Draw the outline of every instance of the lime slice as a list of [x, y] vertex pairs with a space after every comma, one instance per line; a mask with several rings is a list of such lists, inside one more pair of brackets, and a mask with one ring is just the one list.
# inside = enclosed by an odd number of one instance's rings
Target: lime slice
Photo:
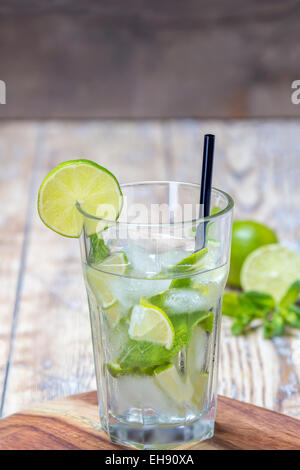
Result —
[[106, 309], [117, 303], [117, 299], [114, 296], [113, 292], [109, 289], [107, 280], [101, 272], [95, 269], [88, 265], [86, 265], [86, 275], [87, 281], [98, 302], [102, 308]]
[[159, 308], [151, 304], [145, 299], [141, 299], [140, 305], [135, 305], [132, 310], [130, 321], [129, 329], [128, 331], [130, 338], [136, 341], [146, 341], [164, 346], [169, 351], [173, 345], [175, 337], [174, 327], [168, 316]]
[[104, 312], [107, 319], [110, 327], [113, 328], [118, 324], [121, 318], [121, 308], [119, 302], [114, 302], [110, 307], [106, 308], [104, 308]]
[[188, 272], [195, 269], [203, 264], [203, 259], [209, 250], [205, 247], [203, 249], [193, 253], [182, 260], [173, 267], [169, 269], [176, 271], [187, 272]]
[[123, 369], [118, 363], [110, 362], [112, 363], [107, 363], [107, 368], [109, 372], [112, 377], [117, 378], [124, 375], [131, 374], [134, 372], [132, 369]]
[[154, 379], [161, 389], [171, 398], [177, 402], [181, 403], [189, 401], [193, 397], [194, 391], [193, 387], [188, 376], [183, 380], [177, 371], [176, 367], [172, 364], [167, 364], [169, 365], [159, 367], [155, 369], [154, 375]]
[[[198, 272], [218, 267], [217, 266], [219, 261], [220, 247], [220, 242], [216, 240], [207, 240], [207, 245], [202, 249], [196, 252], [192, 253], [180, 261], [172, 266], [162, 269], [160, 273], [153, 276], [153, 279], [162, 279], [179, 276], [186, 274], [190, 276]], [[186, 284], [185, 281], [177, 283], [178, 285], [182, 285]]]
[[116, 378], [117, 377], [124, 374], [124, 371], [118, 363], [108, 363], [107, 366], [107, 368], [109, 372], [112, 376]]
[[193, 402], [198, 406], [202, 408], [204, 404], [208, 382], [208, 374], [207, 372], [203, 372], [194, 375], [192, 382], [194, 389], [194, 393], [192, 399]]
[[300, 278], [300, 256], [295, 252], [278, 244], [269, 244], [261, 247], [252, 252], [246, 259], [243, 265], [241, 273], [241, 284], [244, 291], [253, 290], [264, 292], [273, 296], [276, 301], [280, 301], [287, 290], [294, 281]]
[[242, 266], [245, 260], [252, 252], [260, 247], [265, 245], [277, 243], [278, 241], [276, 234], [268, 227], [255, 221], [247, 220], [233, 221], [230, 265], [230, 270], [228, 280], [229, 284], [236, 287], [241, 287], [240, 276]]
[[216, 240], [211, 239], [207, 241], [206, 247], [198, 251], [193, 253], [182, 260], [173, 267], [172, 266], [171, 270], [181, 272], [185, 272], [196, 271], [201, 268], [202, 269], [211, 269], [217, 266], [219, 251], [220, 253], [220, 242]]
[[199, 325], [194, 328], [190, 342], [187, 349], [187, 361], [186, 365], [188, 374], [192, 377], [194, 375], [199, 375], [204, 369], [206, 364], [209, 347], [209, 341], [208, 336], [205, 330], [201, 328], [201, 322]]
[[[128, 263], [125, 253], [121, 252], [116, 252], [109, 256], [101, 263], [97, 264], [97, 269], [96, 269], [86, 264], [86, 273], [87, 281], [98, 302], [102, 308], [107, 309], [117, 303], [117, 299], [115, 298], [110, 286], [108, 275], [101, 271], [105, 271], [111, 274], [117, 274], [121, 275], [125, 273]], [[113, 310], [112, 319], [116, 319], [116, 310]]]
[[109, 256], [105, 258], [105, 260], [100, 263], [96, 265], [98, 270], [99, 269], [107, 273], [112, 274], [122, 275], [126, 272], [128, 265], [128, 260], [125, 253], [123, 252], [117, 252], [113, 253]]
[[187, 373], [190, 378], [194, 391], [192, 401], [200, 407], [202, 407], [205, 399], [208, 380], [208, 374], [205, 370], [207, 360], [209, 353], [209, 338], [206, 332], [201, 327], [201, 323], [198, 324], [200, 325], [195, 327], [189, 344], [187, 350], [187, 364], [186, 362]]
[[38, 197], [38, 210], [41, 220], [51, 229], [64, 236], [71, 237], [79, 237], [83, 226], [83, 217], [76, 207], [78, 201], [87, 213], [104, 217], [108, 213], [107, 219], [115, 221], [118, 217], [122, 207], [122, 194], [117, 180], [109, 171], [97, 164], [91, 161], [82, 159], [65, 162], [60, 164], [51, 171], [45, 178], [40, 187]]

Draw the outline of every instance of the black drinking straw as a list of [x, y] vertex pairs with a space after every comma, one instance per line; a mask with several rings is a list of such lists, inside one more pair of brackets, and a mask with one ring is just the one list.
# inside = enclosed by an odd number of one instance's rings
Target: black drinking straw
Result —
[[[210, 212], [210, 205], [212, 181], [214, 150], [215, 136], [211, 134], [206, 134], [204, 138], [203, 158], [202, 165], [201, 190], [200, 188], [200, 218], [209, 216]], [[201, 249], [205, 246], [205, 235], [207, 222], [198, 224], [196, 234], [196, 238], [195, 251], [199, 251]]]

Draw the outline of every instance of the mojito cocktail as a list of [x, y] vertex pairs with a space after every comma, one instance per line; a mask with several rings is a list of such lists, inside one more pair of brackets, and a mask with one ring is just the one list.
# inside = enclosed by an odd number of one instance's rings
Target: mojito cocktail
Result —
[[60, 164], [47, 175], [41, 185], [38, 198], [38, 211], [43, 222], [50, 228], [61, 235], [80, 239], [83, 272], [88, 295], [101, 425], [112, 441], [147, 449], [174, 447], [184, 442], [205, 440], [213, 435], [216, 406], [216, 392], [222, 295], [227, 278], [230, 249], [233, 201], [225, 192], [213, 189], [211, 195], [211, 215], [202, 218], [203, 211], [199, 207], [199, 185], [173, 182], [144, 182], [120, 186], [116, 178], [108, 170], [89, 160], [75, 160]]
[[[219, 337], [222, 295], [227, 278], [231, 223], [230, 199], [223, 193], [214, 190], [213, 195], [215, 209], [219, 212], [209, 220], [179, 220], [170, 209], [167, 215], [168, 223], [152, 224], [146, 216], [144, 222], [136, 222], [136, 215], [124, 223], [121, 215], [118, 222], [111, 223], [102, 221], [91, 230], [91, 219], [82, 208], [86, 228], [81, 238], [84, 275], [88, 294], [99, 397], [101, 424], [112, 440], [142, 448], [163, 448], [175, 446], [186, 441], [207, 439], [213, 435], [216, 401], [216, 389]], [[135, 203], [148, 208], [152, 201], [169, 202], [171, 190], [177, 203], [194, 204], [199, 190], [197, 186], [173, 183], [145, 183], [121, 187], [129, 208]], [[201, 249], [195, 252], [195, 239], [199, 225], [203, 232]]]

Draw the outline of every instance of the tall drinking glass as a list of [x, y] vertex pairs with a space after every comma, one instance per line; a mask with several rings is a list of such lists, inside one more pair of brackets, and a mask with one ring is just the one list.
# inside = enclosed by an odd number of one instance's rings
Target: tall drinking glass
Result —
[[124, 204], [119, 219], [114, 222], [88, 214], [82, 205], [76, 205], [84, 220], [84, 228], [81, 238], [82, 265], [88, 296], [101, 425], [112, 441], [147, 449], [170, 448], [189, 441], [200, 441], [213, 436], [216, 407], [216, 393], [222, 295], [227, 278], [230, 252], [233, 201], [229, 195], [217, 189], [212, 190], [211, 217], [199, 218], [199, 185], [173, 182], [140, 182], [121, 186], [124, 198]]

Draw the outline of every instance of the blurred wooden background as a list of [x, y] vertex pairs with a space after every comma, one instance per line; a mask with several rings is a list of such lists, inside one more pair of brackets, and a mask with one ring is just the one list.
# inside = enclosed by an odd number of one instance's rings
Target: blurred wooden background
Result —
[[291, 83], [300, 77], [299, 68], [300, 46], [300, 0], [227, 0], [223, 2], [216, 0], [99, 0], [2, 0], [0, 4], [0, 79], [5, 81], [7, 86], [7, 104], [0, 107], [0, 117], [19, 118], [134, 118], [196, 117], [210, 118], [299, 116], [299, 108], [291, 103]]
[[[39, 402], [95, 388], [87, 303], [80, 269], [78, 243], [58, 236], [45, 228], [38, 218], [36, 208], [37, 189], [42, 179], [55, 164], [68, 159], [87, 157], [111, 169], [122, 182], [150, 179], [200, 180], [200, 159], [204, 132], [216, 133], [216, 163], [214, 183], [232, 194], [235, 200], [235, 217], [252, 218], [267, 222], [276, 229], [281, 240], [295, 246], [300, 243], [300, 138], [300, 105], [291, 104], [292, 81], [299, 79], [300, 35], [300, 0], [225, 0], [125, 0], [1, 0], [0, 5], [0, 79], [7, 83], [6, 105], [0, 104], [0, 201], [0, 417]], [[230, 323], [224, 318], [219, 390], [222, 394], [274, 409], [300, 418], [300, 335], [264, 341], [259, 332], [246, 338], [233, 338], [230, 334]], [[222, 118], [256, 118], [239, 120]]]
[[[204, 132], [216, 133], [216, 147], [214, 184], [231, 193], [235, 201], [235, 217], [255, 218], [275, 228], [281, 240], [291, 245], [300, 241], [300, 190], [299, 181], [300, 159], [300, 120], [252, 121], [188, 120], [156, 121], [85, 121], [52, 121], [0, 122], [0, 154], [1, 172], [0, 199], [2, 203], [0, 227], [0, 395], [2, 416], [47, 400], [86, 391], [95, 388], [94, 371], [87, 301], [81, 272], [78, 241], [61, 237], [45, 227], [39, 219], [36, 208], [38, 187], [46, 173], [61, 161], [87, 156], [112, 170], [121, 183], [146, 179], [167, 179], [200, 182], [201, 151]], [[289, 337], [278, 338], [273, 341], [263, 340], [261, 330], [246, 337], [231, 337], [229, 320], [224, 317], [220, 355], [219, 392], [227, 396], [270, 408], [300, 418], [300, 330]]]

